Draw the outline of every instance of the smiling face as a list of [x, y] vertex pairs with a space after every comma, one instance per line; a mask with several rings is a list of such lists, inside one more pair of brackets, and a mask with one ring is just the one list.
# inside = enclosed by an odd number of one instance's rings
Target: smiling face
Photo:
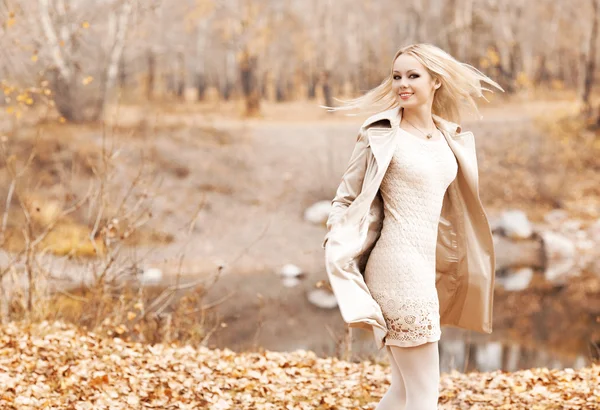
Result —
[[402, 54], [394, 61], [393, 70], [392, 89], [400, 106], [406, 108], [410, 108], [426, 104], [432, 104], [435, 91], [440, 85], [439, 81], [435, 80], [418, 60], [409, 54]]

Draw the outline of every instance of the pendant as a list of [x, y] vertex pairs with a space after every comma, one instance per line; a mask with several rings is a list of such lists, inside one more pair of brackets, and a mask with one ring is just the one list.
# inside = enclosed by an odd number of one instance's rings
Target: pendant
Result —
[[427, 134], [427, 138], [430, 139], [432, 138], [432, 134]]

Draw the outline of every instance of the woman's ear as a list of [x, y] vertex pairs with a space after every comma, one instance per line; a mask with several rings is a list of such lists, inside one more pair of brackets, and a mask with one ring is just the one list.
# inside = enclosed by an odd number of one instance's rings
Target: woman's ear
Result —
[[441, 83], [439, 80], [436, 80], [434, 86], [436, 90], [440, 88], [442, 84]]

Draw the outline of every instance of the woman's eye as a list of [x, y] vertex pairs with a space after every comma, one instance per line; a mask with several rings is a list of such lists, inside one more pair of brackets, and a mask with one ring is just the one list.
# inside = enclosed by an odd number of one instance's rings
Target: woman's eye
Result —
[[[411, 78], [417, 78], [420, 76], [417, 74], [412, 74], [408, 77]], [[398, 80], [401, 79], [401, 76], [396, 75], [394, 76], [393, 77], [394, 80]]]

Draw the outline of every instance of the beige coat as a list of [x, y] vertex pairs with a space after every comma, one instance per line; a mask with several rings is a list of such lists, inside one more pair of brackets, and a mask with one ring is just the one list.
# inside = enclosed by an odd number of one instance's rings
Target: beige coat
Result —
[[[327, 224], [328, 232], [323, 243], [327, 274], [344, 320], [349, 326], [372, 330], [379, 350], [384, 346], [387, 329], [380, 307], [371, 295], [363, 276], [367, 260], [380, 234], [383, 218], [383, 205], [379, 188], [396, 146], [402, 110], [393, 108], [371, 116], [362, 125], [346, 171], [337, 190]], [[495, 263], [494, 245], [488, 219], [481, 202], [478, 189], [478, 171], [474, 135], [471, 131], [463, 132], [460, 126], [434, 115], [433, 117], [457, 159], [458, 169], [457, 177], [449, 186], [444, 196], [438, 229], [436, 256], [436, 286], [440, 304], [441, 325], [452, 326], [491, 334]]]

